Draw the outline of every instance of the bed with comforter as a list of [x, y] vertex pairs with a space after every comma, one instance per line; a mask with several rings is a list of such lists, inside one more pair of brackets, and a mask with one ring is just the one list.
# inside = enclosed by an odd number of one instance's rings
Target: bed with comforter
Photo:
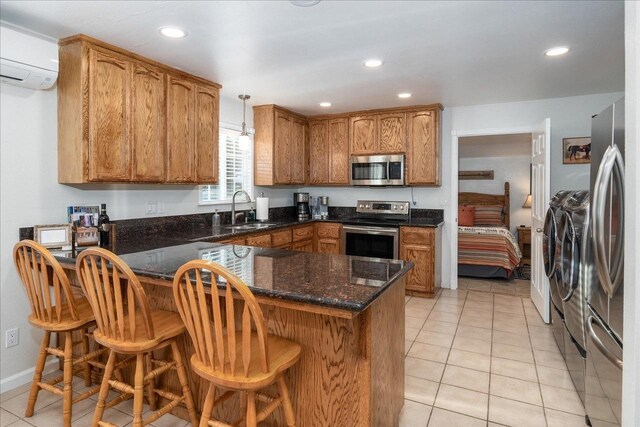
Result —
[[513, 235], [506, 227], [496, 226], [492, 227], [486, 226], [459, 226], [458, 231], [458, 273], [463, 276], [484, 277], [495, 277], [510, 278], [520, 262], [522, 255], [518, 245]]
[[458, 275], [486, 278], [510, 278], [523, 257], [514, 236], [509, 229], [510, 220], [509, 216], [510, 202], [509, 185], [507, 181], [504, 185], [504, 194], [491, 194], [463, 192], [459, 193], [458, 261]]

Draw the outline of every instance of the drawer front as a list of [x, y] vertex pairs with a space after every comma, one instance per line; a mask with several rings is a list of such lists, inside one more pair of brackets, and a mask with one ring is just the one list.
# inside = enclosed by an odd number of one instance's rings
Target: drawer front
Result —
[[313, 225], [310, 225], [306, 226], [293, 228], [292, 232], [293, 234], [293, 241], [296, 242], [313, 238]]
[[241, 245], [245, 245], [246, 243], [246, 239], [244, 238], [235, 238], [237, 239], [223, 240], [225, 241], [215, 242], [217, 243], [224, 244]]
[[286, 229], [286, 230], [275, 232], [271, 235], [271, 242], [273, 247], [277, 247], [291, 243], [292, 239], [291, 229]]
[[432, 245], [435, 235], [435, 229], [416, 227], [401, 227], [401, 244], [429, 245]]
[[317, 238], [321, 238], [340, 239], [341, 224], [333, 223], [316, 223]]
[[246, 239], [246, 243], [248, 246], [267, 247], [267, 248], [271, 247], [271, 235], [269, 234], [264, 234], [266, 235], [253, 236], [249, 237]]

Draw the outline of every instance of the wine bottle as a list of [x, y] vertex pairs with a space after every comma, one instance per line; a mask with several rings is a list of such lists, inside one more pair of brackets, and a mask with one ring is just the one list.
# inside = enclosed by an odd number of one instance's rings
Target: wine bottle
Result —
[[101, 206], [101, 211], [100, 215], [98, 219], [98, 226], [100, 237], [100, 247], [104, 248], [109, 246], [110, 238], [110, 220], [107, 214], [106, 209], [106, 204], [102, 203]]

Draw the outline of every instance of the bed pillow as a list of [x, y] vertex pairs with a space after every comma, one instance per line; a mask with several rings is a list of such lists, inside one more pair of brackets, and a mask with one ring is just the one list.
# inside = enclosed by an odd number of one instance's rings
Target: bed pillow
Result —
[[503, 219], [502, 215], [503, 211], [503, 205], [483, 205], [481, 206], [475, 206], [475, 214], [474, 218], [475, 226], [499, 226], [503, 225]]
[[459, 206], [458, 211], [458, 226], [475, 226], [475, 206]]

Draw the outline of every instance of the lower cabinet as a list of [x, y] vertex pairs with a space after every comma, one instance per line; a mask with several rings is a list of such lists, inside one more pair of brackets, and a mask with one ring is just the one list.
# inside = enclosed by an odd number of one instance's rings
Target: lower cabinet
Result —
[[338, 223], [315, 223], [315, 251], [319, 253], [340, 254], [341, 251], [340, 244], [342, 225]]
[[406, 261], [410, 261], [414, 263], [414, 267], [407, 275], [406, 287], [407, 293], [431, 296], [435, 295], [436, 290], [441, 286], [441, 264], [440, 260], [441, 248], [441, 228], [401, 227], [400, 232], [400, 258]]
[[251, 235], [246, 238], [246, 245], [267, 248], [272, 248], [271, 234], [262, 234], [260, 235]]
[[292, 227], [292, 249], [297, 251], [308, 252], [313, 252], [314, 246], [313, 248], [314, 231], [315, 229], [313, 224], [307, 225]]

